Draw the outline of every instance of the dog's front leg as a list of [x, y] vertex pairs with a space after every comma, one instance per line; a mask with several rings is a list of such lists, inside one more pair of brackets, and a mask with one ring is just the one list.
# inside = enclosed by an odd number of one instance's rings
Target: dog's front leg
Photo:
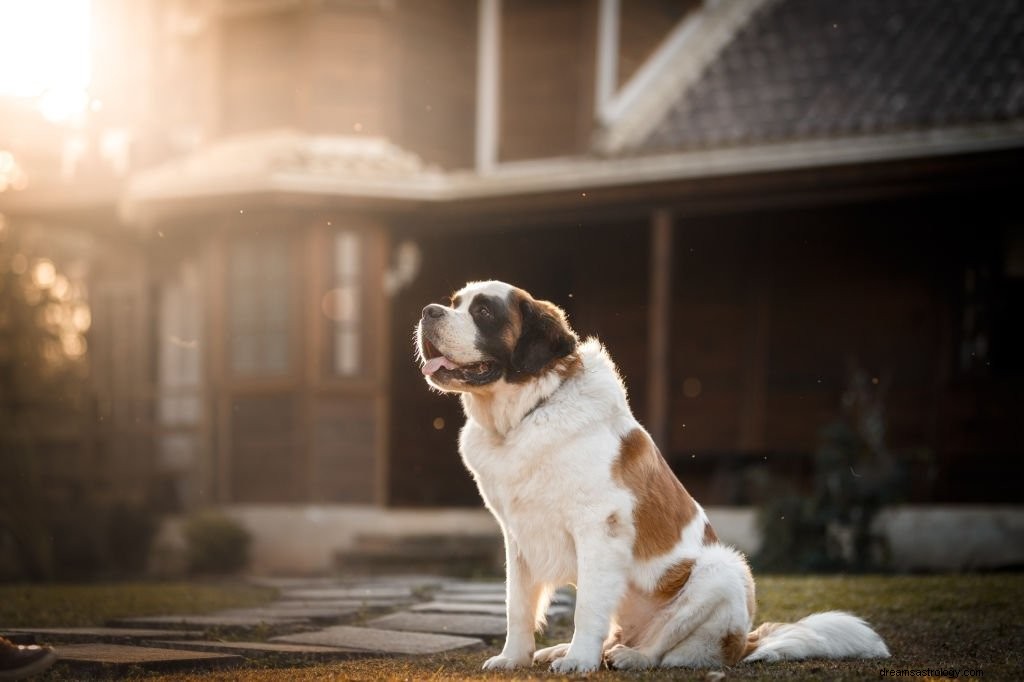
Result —
[[587, 672], [596, 670], [602, 662], [603, 643], [608, 635], [612, 616], [624, 593], [626, 585], [629, 547], [608, 542], [607, 536], [595, 533], [593, 537], [577, 538], [577, 592], [575, 612], [575, 630], [566, 655], [552, 663], [551, 669], [558, 673]]
[[506, 570], [507, 582], [506, 591], [507, 637], [501, 654], [491, 658], [485, 662], [483, 669], [509, 669], [531, 665], [535, 646], [534, 634], [537, 623], [538, 614], [545, 610], [547, 605], [541, 603], [546, 591], [543, 585], [534, 579], [528, 565], [524, 561], [515, 542], [506, 535], [505, 543], [506, 553]]

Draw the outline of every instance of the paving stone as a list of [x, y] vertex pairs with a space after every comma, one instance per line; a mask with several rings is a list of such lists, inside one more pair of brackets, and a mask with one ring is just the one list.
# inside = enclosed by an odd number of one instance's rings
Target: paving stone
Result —
[[375, 629], [350, 626], [334, 626], [318, 631], [275, 637], [270, 641], [279, 642], [331, 646], [368, 651], [380, 654], [415, 655], [439, 653], [449, 651], [481, 647], [483, 643], [480, 639], [445, 635]]
[[361, 658], [374, 655], [372, 652], [338, 647], [270, 642], [216, 641], [198, 640], [158, 640], [146, 642], [150, 646], [183, 650], [216, 652], [242, 655], [248, 657], [266, 657], [275, 656], [316, 660], [331, 660]]
[[[454, 613], [493, 615], [504, 616], [506, 612], [505, 604], [461, 602], [450, 602], [432, 601], [411, 606], [409, 610], [418, 612]], [[571, 607], [556, 604], [550, 606], [546, 613], [550, 617], [559, 617], [571, 613]]]
[[158, 629], [102, 627], [77, 627], [75, 628], [15, 628], [13, 632], [28, 634], [45, 643], [60, 642], [95, 642], [120, 643], [165, 637], [172, 635], [177, 638], [186, 639], [201, 638], [203, 633], [198, 631]]
[[399, 575], [380, 575], [354, 581], [347, 582], [345, 586], [386, 586], [407, 588], [414, 591], [426, 589], [435, 589], [443, 587], [451, 583], [460, 582], [455, 578], [441, 575], [419, 574], [403, 574]]
[[343, 583], [336, 578], [324, 577], [252, 577], [246, 580], [250, 584], [261, 587], [267, 587], [281, 590], [304, 589], [323, 589], [327, 588], [340, 587]]
[[293, 600], [278, 601], [258, 608], [271, 608], [283, 610], [290, 609], [314, 608], [341, 609], [349, 608], [359, 610], [395, 609], [414, 603], [415, 599], [384, 599], [368, 598], [363, 599]]
[[506, 635], [506, 619], [500, 616], [473, 614], [420, 613], [405, 611], [388, 615], [368, 621], [367, 626], [380, 629], [449, 634], [488, 638]]
[[101, 668], [105, 670], [134, 667], [161, 671], [234, 666], [246, 662], [243, 656], [209, 652], [199, 652], [162, 648], [100, 643], [65, 644], [55, 648], [60, 663], [76, 668]]
[[261, 615], [224, 615], [207, 614], [203, 615], [177, 615], [151, 616], [117, 619], [110, 621], [109, 625], [113, 627], [149, 627], [173, 629], [201, 628], [205, 629], [214, 628], [228, 630], [242, 630], [260, 627], [279, 627], [296, 626], [309, 623], [308, 619], [298, 617]]
[[491, 603], [504, 604], [506, 599], [506, 595], [504, 590], [497, 592], [448, 592], [443, 590], [434, 594], [434, 601], [469, 603]]
[[[448, 592], [443, 590], [434, 594], [434, 601], [444, 602], [505, 604], [506, 596], [504, 590], [496, 593], [480, 592]], [[561, 592], [557, 592], [552, 595], [551, 604], [569, 605], [573, 603], [572, 596]]]
[[250, 616], [264, 619], [291, 618], [296, 618], [314, 621], [336, 621], [352, 618], [364, 611], [360, 606], [328, 607], [311, 606], [305, 605], [296, 607], [290, 606], [288, 601], [261, 607], [241, 609], [231, 609], [217, 612], [211, 615], [222, 617], [245, 617]]
[[470, 581], [460, 581], [451, 583], [444, 585], [444, 591], [448, 592], [469, 593], [499, 593], [504, 594], [506, 588], [504, 583], [495, 581], [490, 582]]
[[378, 599], [407, 600], [413, 598], [412, 588], [405, 586], [367, 585], [339, 588], [307, 589], [288, 590], [283, 592], [280, 597], [281, 600], [338, 600], [342, 599], [357, 600]]

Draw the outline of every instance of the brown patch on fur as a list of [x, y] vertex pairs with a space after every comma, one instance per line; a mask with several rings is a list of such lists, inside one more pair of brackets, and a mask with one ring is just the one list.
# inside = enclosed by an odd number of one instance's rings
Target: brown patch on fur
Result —
[[728, 665], [733, 665], [740, 661], [745, 655], [746, 648], [748, 644], [748, 638], [741, 632], [730, 632], [723, 636], [721, 643], [722, 657], [723, 664]]
[[[742, 660], [754, 652], [758, 647], [760, 640], [786, 624], [782, 623], [764, 623], [756, 629], [748, 634], [741, 654], [738, 660]], [[723, 654], [724, 652], [724, 640], [723, 642]], [[752, 594], [752, 590], [749, 590], [750, 594]], [[751, 612], [752, 617], [754, 612]]]
[[612, 476], [634, 494], [636, 500], [633, 514], [636, 527], [636, 537], [633, 548], [633, 556], [641, 560], [665, 554], [679, 542], [682, 530], [695, 517], [697, 510], [695, 502], [675, 476], [646, 432], [638, 428], [631, 431], [622, 438], [619, 455], [612, 467]]
[[714, 530], [710, 524], [706, 522], [705, 525], [703, 537], [703, 544], [706, 545], [712, 544], [718, 542], [718, 538]]
[[554, 367], [554, 371], [561, 377], [563, 381], [567, 380], [577, 375], [583, 371], [583, 363], [578, 354], [574, 352], [568, 356], [558, 361]]
[[655, 594], [663, 600], [669, 600], [679, 593], [685, 586], [689, 579], [694, 565], [694, 560], [686, 559], [670, 566], [662, 575], [655, 589]]
[[621, 534], [623, 530], [620, 519], [617, 514], [614, 512], [607, 517], [605, 522], [607, 535], [612, 538], [617, 537]]
[[520, 289], [513, 289], [509, 295], [506, 302], [508, 314], [508, 322], [502, 332], [502, 338], [506, 344], [510, 353], [514, 348], [522, 332], [522, 325], [523, 321], [521, 309], [521, 304], [523, 300], [529, 299], [529, 294]]
[[458, 308], [461, 303], [462, 297], [459, 295], [454, 295], [451, 300], [451, 308]]

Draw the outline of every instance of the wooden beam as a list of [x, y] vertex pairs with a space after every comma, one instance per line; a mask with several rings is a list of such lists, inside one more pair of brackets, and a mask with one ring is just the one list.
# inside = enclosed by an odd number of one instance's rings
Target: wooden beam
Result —
[[476, 110], [475, 152], [475, 168], [480, 173], [491, 171], [497, 163], [498, 151], [500, 84], [500, 36], [501, 0], [479, 0], [478, 8]]
[[669, 429], [671, 360], [670, 356], [672, 271], [673, 265], [672, 215], [667, 209], [658, 209], [651, 214], [650, 241], [650, 283], [649, 287], [647, 399], [648, 429], [657, 446], [667, 455]]

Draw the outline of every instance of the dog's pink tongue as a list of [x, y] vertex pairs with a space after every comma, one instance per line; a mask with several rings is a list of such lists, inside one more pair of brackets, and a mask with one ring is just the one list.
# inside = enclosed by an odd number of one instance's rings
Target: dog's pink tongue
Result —
[[439, 356], [426, 361], [422, 368], [422, 373], [426, 376], [430, 376], [442, 367], [448, 369], [455, 369], [459, 366], [444, 356]]

